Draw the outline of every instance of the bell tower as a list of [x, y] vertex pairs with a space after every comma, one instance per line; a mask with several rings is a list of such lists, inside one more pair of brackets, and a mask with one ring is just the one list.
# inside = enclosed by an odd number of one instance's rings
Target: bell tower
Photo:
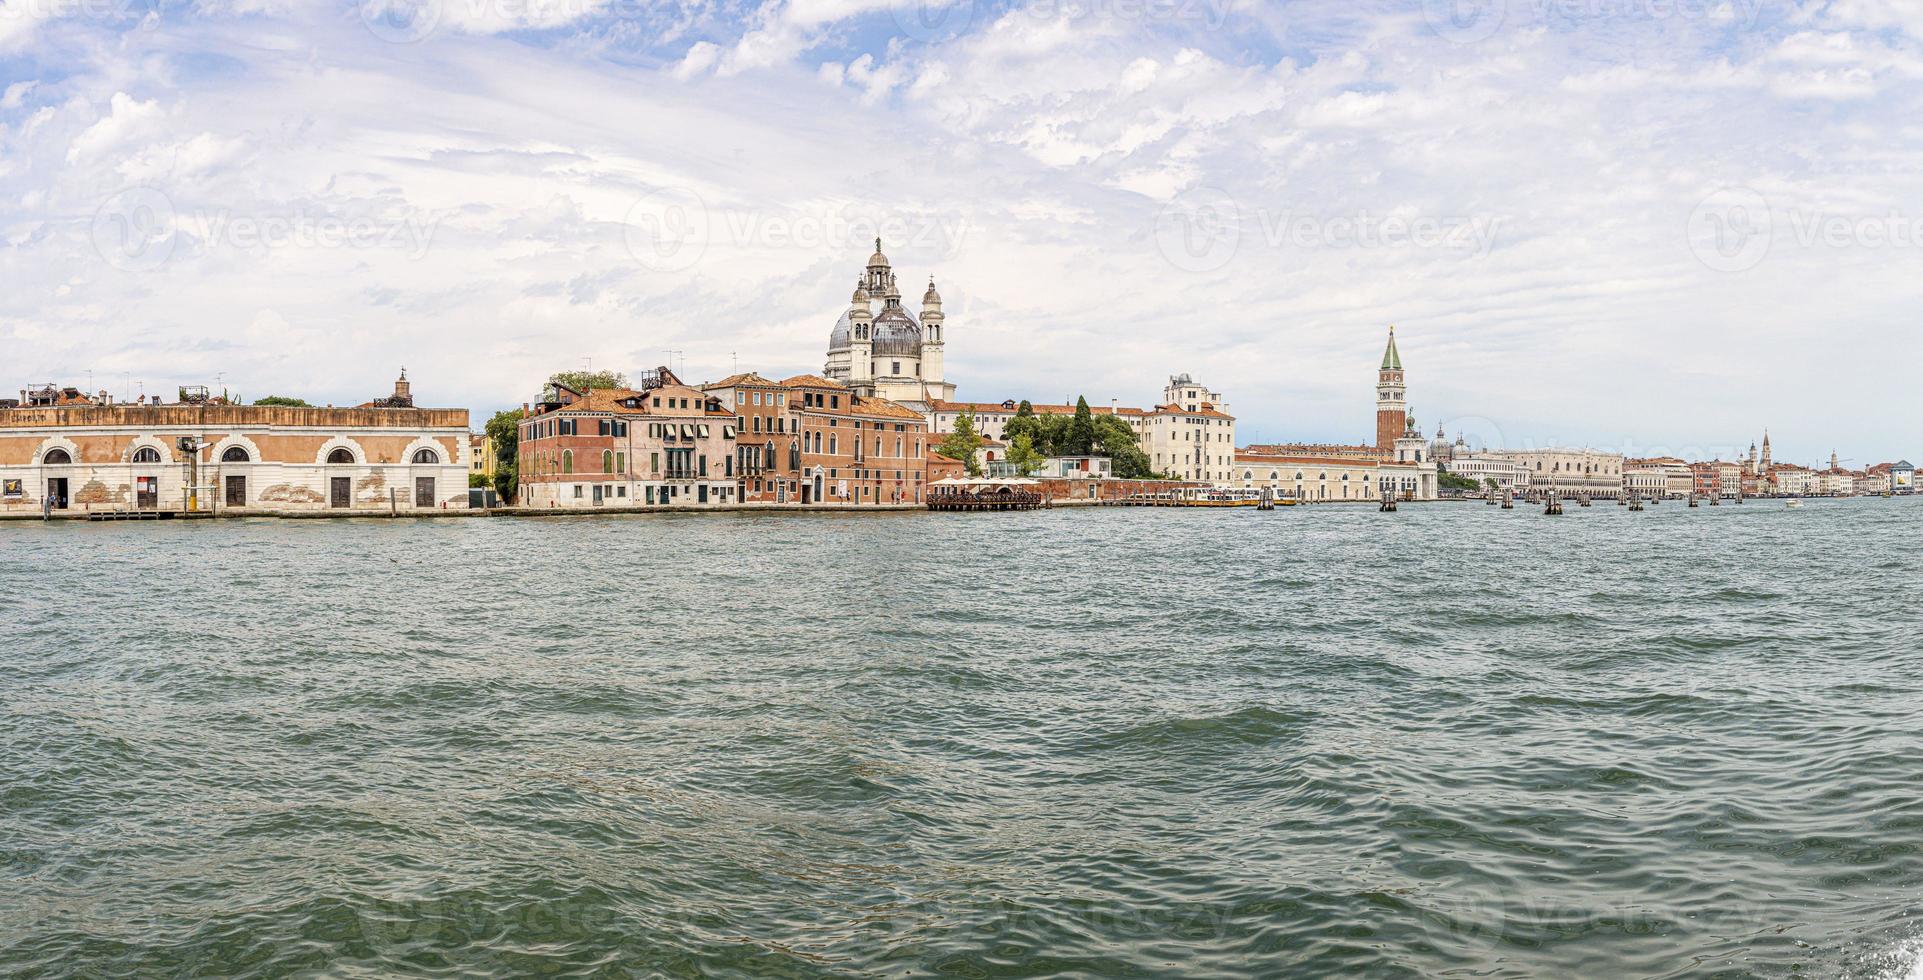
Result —
[[1376, 449], [1385, 456], [1395, 452], [1397, 439], [1402, 438], [1408, 427], [1407, 392], [1402, 362], [1399, 357], [1393, 325], [1391, 326], [1387, 345], [1378, 376], [1377, 434]]

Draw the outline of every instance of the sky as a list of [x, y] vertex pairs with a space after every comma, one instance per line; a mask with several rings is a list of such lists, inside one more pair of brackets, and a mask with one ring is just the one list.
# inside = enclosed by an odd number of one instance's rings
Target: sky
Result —
[[1923, 0], [1435, 0], [1272, 3], [1232, 0], [0, 0], [0, 393], [47, 381], [130, 395], [195, 383], [346, 405], [385, 393], [404, 365], [421, 403], [490, 412], [530, 400], [553, 370], [675, 368], [688, 380], [820, 372], [829, 333], [879, 235], [913, 306], [930, 276], [945, 297], [948, 376], [965, 399], [1152, 403], [1177, 371], [1224, 392], [1242, 443], [1372, 439], [1375, 371], [1394, 323], [1419, 424], [1491, 446], [1587, 445], [1631, 453], [1733, 458], [1769, 430], [1779, 460], [1863, 465], [1923, 453], [1915, 401], [1923, 252]]

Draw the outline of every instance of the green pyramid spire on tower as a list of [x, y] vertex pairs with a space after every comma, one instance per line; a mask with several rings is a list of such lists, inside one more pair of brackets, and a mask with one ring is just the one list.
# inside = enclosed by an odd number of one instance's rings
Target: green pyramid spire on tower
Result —
[[1381, 370], [1388, 371], [1392, 370], [1397, 371], [1403, 370], [1395, 340], [1394, 327], [1390, 326], [1389, 338], [1382, 364]]

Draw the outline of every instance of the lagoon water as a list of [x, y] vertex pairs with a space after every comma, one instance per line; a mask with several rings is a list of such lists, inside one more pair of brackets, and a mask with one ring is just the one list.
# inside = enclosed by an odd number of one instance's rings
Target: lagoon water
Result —
[[1573, 508], [1561, 519], [1474, 505], [1190, 512], [1127, 510], [986, 515], [741, 515], [495, 520], [0, 525], [0, 975], [654, 976], [1915, 976], [1923, 949], [1923, 500], [1650, 509]]

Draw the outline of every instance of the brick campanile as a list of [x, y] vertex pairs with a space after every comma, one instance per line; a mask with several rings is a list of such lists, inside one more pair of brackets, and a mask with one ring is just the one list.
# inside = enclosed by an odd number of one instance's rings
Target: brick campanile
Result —
[[1376, 448], [1383, 454], [1394, 453], [1396, 440], [1403, 436], [1407, 427], [1406, 387], [1403, 369], [1395, 339], [1394, 329], [1391, 325], [1387, 345], [1379, 373], [1378, 385], [1377, 436]]

